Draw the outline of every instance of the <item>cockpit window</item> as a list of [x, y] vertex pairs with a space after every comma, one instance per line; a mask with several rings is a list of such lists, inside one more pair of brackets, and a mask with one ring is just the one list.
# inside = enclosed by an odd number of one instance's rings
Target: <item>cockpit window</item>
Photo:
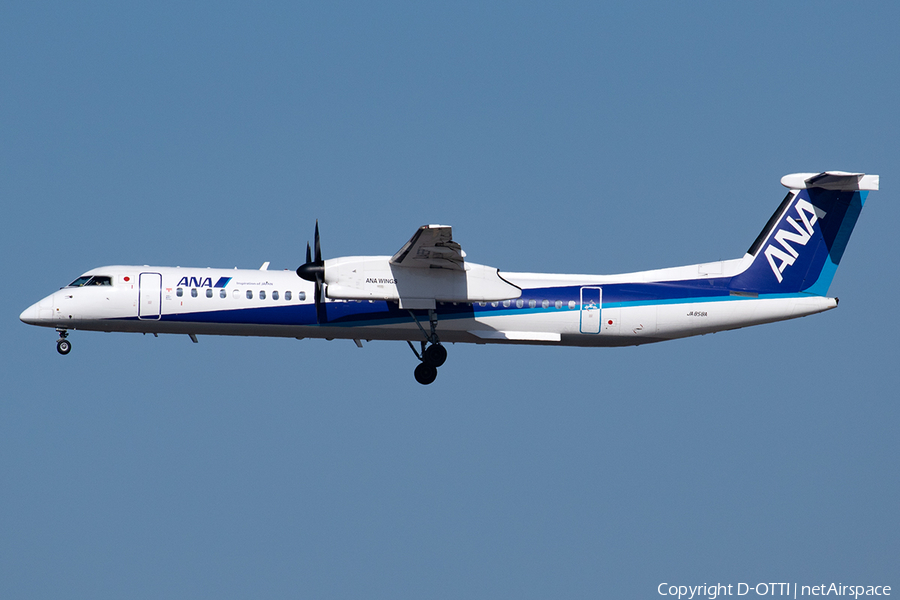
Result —
[[111, 277], [96, 275], [94, 276], [82, 276], [77, 279], [68, 285], [67, 287], [74, 287], [93, 286], [97, 285], [104, 286], [111, 286], [112, 282]]
[[91, 276], [81, 276], [67, 286], [68, 287], [80, 287], [86, 284], [91, 278]]

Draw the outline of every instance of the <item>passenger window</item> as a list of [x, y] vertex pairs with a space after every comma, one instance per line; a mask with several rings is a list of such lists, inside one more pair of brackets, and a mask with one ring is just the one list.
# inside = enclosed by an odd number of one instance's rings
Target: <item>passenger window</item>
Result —
[[213, 290], [210, 288], [209, 287], [206, 291], [206, 297], [208, 298], [212, 298], [213, 296]]
[[542, 304], [542, 308], [548, 308], [550, 303], [549, 302], [548, 300], [543, 300], [541, 306]]
[[568, 303], [568, 307], [569, 309], [573, 309], [576, 307], [576, 303], [574, 300], [570, 300]]
[[298, 291], [298, 300], [301, 301], [301, 302], [306, 300], [306, 294], [304, 291], [300, 291], [299, 293]]
[[491, 302], [491, 306], [494, 307], [498, 307], [499, 303], [497, 302]]
[[504, 300], [503, 302], [503, 306], [506, 307], [510, 307], [511, 303], [511, 301], [509, 300]]
[[180, 288], [180, 287], [176, 289], [176, 296], [178, 297], [182, 297], [183, 295], [183, 288]]
[[516, 307], [518, 308], [522, 308], [524, 305], [524, 300], [520, 299], [519, 298], [516, 302]]
[[291, 291], [286, 291], [285, 294], [285, 301], [291, 301], [292, 297], [292, 295]]
[[266, 294], [265, 290], [261, 290], [259, 293], [259, 299], [261, 300], [265, 300], [266, 298]]
[[236, 300], [240, 299], [240, 291], [236, 289], [235, 289], [232, 294], [234, 299]]
[[223, 299], [227, 297], [227, 293], [225, 289], [223, 287], [220, 291], [219, 296]]
[[278, 299], [279, 301], [279, 293], [277, 290], [272, 292], [272, 299], [277, 301]]
[[246, 293], [246, 298], [249, 299], [253, 299], [253, 291], [251, 290], [247, 290]]
[[532, 299], [528, 302], [529, 308], [535, 308], [537, 304], [536, 300]]
[[196, 288], [192, 288], [191, 291], [191, 296], [195, 299], [198, 295], [197, 289]]
[[562, 307], [562, 301], [558, 300], [555, 303], [555, 308], [557, 309], [561, 309]]

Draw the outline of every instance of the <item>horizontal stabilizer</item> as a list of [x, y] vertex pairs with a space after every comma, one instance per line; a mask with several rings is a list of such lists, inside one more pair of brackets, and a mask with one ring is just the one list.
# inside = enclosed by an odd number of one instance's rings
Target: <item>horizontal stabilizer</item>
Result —
[[826, 190], [845, 191], [868, 190], [875, 191], [879, 190], [879, 176], [860, 173], [850, 173], [839, 171], [830, 171], [821, 173], [801, 173], [786, 175], [781, 180], [782, 185], [793, 190], [817, 188]]

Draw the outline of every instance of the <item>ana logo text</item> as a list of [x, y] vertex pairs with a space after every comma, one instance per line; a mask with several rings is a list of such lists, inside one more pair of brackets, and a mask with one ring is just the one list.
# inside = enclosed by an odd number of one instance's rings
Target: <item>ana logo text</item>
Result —
[[[800, 198], [795, 206], [801, 222], [789, 217], [785, 220], [795, 231], [780, 229], [774, 234], [774, 240], [780, 244], [781, 248], [770, 243], [765, 250], [765, 254], [775, 276], [780, 284], [783, 279], [783, 272], [788, 266], [792, 265], [799, 255], [798, 251], [790, 243], [794, 243], [805, 247], [814, 232], [813, 227], [819, 218], [825, 216], [825, 212], [815, 208], [811, 203]], [[776, 264], [776, 260], [780, 261], [780, 264]]]
[[202, 278], [204, 277], [182, 277], [177, 284], [178, 287], [210, 287], [221, 288], [226, 287], [232, 278], [228, 277], [222, 277], [218, 279], [214, 286], [210, 277]]

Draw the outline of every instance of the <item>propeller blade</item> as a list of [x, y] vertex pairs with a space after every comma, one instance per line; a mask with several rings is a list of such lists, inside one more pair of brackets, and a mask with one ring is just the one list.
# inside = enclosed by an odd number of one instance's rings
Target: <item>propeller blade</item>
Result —
[[320, 242], [320, 237], [319, 232], [318, 221], [316, 220], [314, 240], [315, 250], [315, 261], [317, 264], [322, 262], [322, 256]]
[[322, 295], [322, 283], [317, 276], [315, 284], [315, 304], [317, 323], [320, 324], [327, 322], [327, 313]]
[[306, 263], [310, 263], [311, 261], [311, 250], [310, 245], [311, 244], [307, 243], [306, 254]]

